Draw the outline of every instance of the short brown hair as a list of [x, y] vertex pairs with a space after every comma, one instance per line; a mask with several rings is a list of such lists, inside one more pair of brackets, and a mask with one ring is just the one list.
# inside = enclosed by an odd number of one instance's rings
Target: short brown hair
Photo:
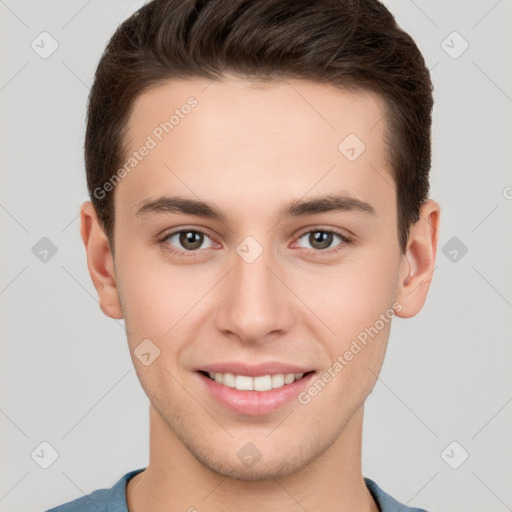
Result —
[[113, 249], [114, 217], [113, 191], [98, 197], [97, 191], [113, 176], [124, 160], [126, 129], [135, 100], [151, 87], [174, 78], [218, 78], [227, 72], [252, 80], [275, 80], [293, 78], [334, 85], [347, 90], [367, 90], [379, 93], [386, 101], [386, 143], [397, 194], [397, 230], [401, 252], [405, 251], [411, 224], [418, 220], [420, 206], [428, 199], [431, 158], [431, 120], [433, 101], [430, 74], [420, 51], [412, 38], [398, 26], [392, 14], [377, 0], [152, 0], [121, 24], [110, 39], [98, 65], [89, 98], [84, 149], [88, 189], [100, 221]]

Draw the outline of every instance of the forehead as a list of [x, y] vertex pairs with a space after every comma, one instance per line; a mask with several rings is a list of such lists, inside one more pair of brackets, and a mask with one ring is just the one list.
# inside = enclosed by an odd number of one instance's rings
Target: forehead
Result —
[[329, 85], [295, 80], [272, 82], [253, 82], [227, 75], [222, 79], [212, 81], [200, 78], [169, 81], [145, 92], [135, 101], [129, 121], [126, 140], [128, 151], [126, 162], [131, 153], [145, 146], [152, 146], [117, 187], [133, 207], [143, 198], [170, 192], [202, 197], [215, 195], [226, 204], [250, 191], [256, 205], [266, 197], [276, 198], [279, 193], [298, 198], [312, 190], [316, 193], [333, 192], [343, 189], [362, 199], [379, 204], [385, 195], [394, 192], [384, 139], [386, 105], [380, 95], [365, 91], [352, 92]]
[[[295, 138], [313, 139], [320, 131], [328, 138], [325, 143], [335, 142], [346, 133], [355, 133], [369, 142], [373, 134], [378, 138], [380, 130], [375, 127], [383, 128], [382, 119], [386, 111], [386, 105], [383, 99], [375, 93], [364, 90], [350, 91], [327, 84], [299, 80], [267, 81], [253, 81], [228, 75], [216, 80], [197, 78], [186, 80], [171, 80], [146, 91], [135, 100], [128, 125], [128, 139], [135, 138], [139, 135], [152, 132], [159, 123], [169, 121], [174, 114], [175, 119], [170, 123], [177, 127], [185, 117], [191, 117], [187, 124], [210, 131], [209, 136], [230, 130], [232, 137], [243, 138], [250, 134], [254, 137], [274, 132], [288, 133]], [[198, 105], [191, 109], [187, 106], [193, 98]], [[238, 134], [233, 132], [233, 128], [243, 128]], [[202, 136], [198, 130], [197, 137]]]

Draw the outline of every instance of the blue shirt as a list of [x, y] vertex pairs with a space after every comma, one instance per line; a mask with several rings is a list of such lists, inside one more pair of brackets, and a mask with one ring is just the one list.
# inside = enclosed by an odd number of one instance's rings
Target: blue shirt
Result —
[[[125, 474], [111, 489], [100, 489], [69, 502], [48, 510], [44, 512], [128, 512], [126, 497], [126, 484], [132, 477], [141, 472], [146, 468], [134, 470]], [[386, 493], [370, 478], [364, 477], [364, 480], [369, 491], [382, 512], [428, 512], [423, 509], [407, 507]]]

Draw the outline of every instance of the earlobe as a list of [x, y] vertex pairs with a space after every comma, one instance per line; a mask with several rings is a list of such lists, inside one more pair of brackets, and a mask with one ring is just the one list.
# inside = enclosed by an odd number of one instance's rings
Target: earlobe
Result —
[[424, 305], [433, 275], [434, 270], [440, 224], [440, 207], [438, 203], [430, 199], [421, 206], [420, 218], [411, 228], [406, 252], [402, 258], [398, 278], [396, 300], [403, 306], [396, 315], [403, 318], [409, 318], [419, 313]]
[[100, 307], [104, 314], [115, 319], [119, 319], [123, 318], [116, 282], [114, 263], [107, 237], [103, 231], [96, 213], [96, 211], [91, 201], [87, 201], [83, 203], [80, 212], [81, 236], [85, 247], [87, 258], [87, 264], [92, 281], [98, 294]]

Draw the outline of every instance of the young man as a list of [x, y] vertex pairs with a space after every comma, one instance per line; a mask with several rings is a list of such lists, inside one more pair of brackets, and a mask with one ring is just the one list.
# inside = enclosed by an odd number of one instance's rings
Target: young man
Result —
[[118, 28], [100, 61], [89, 100], [85, 153], [90, 200], [81, 207], [81, 229], [90, 273], [106, 316], [125, 320], [129, 348], [139, 380], [150, 401], [150, 463], [125, 475], [110, 490], [101, 489], [51, 511], [249, 511], [387, 512], [419, 510], [402, 505], [361, 472], [361, 446], [364, 404], [376, 381], [384, 358], [393, 316], [412, 317], [424, 306], [434, 267], [440, 216], [439, 204], [428, 198], [429, 186], [432, 87], [424, 59], [412, 39], [398, 27], [389, 11], [376, 0], [221, 0], [217, 1], [152, 0]]

